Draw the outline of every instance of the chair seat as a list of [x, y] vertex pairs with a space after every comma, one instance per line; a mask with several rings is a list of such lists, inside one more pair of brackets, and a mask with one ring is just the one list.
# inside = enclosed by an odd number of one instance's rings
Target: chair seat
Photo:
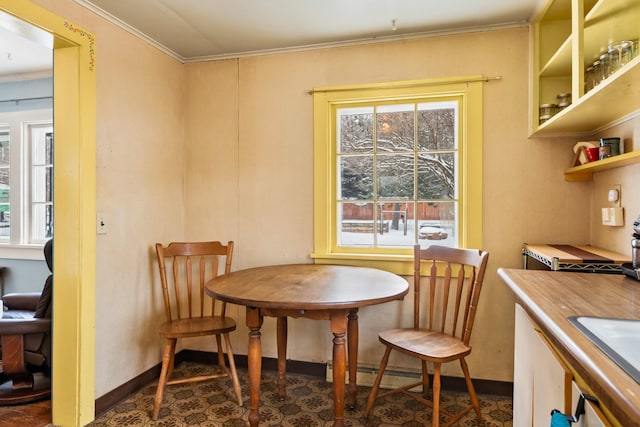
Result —
[[159, 334], [165, 338], [177, 338], [192, 337], [233, 332], [236, 328], [236, 321], [230, 317], [214, 316], [210, 317], [187, 319], [182, 319], [165, 322], [159, 326]]
[[442, 362], [458, 359], [467, 355], [471, 352], [471, 347], [466, 345], [459, 339], [450, 335], [425, 329], [402, 328], [384, 331], [379, 334], [379, 340], [383, 343], [391, 346], [397, 350], [425, 360], [436, 360]]

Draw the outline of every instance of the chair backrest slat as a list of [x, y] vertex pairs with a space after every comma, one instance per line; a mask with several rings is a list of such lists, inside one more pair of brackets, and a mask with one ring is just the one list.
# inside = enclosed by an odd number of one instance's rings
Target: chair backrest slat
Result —
[[[458, 270], [456, 293], [456, 297], [454, 305], [455, 309], [455, 313], [453, 317], [453, 322], [452, 329], [453, 331], [457, 330], [457, 324], [459, 317], [460, 309], [462, 305], [462, 300], [463, 302], [462, 296], [464, 288], [464, 278], [466, 271], [465, 266], [461, 264], [459, 271]], [[464, 318], [463, 321], [463, 325], [465, 321]]]
[[[217, 241], [210, 242], [172, 242], [166, 247], [159, 243], [156, 246], [157, 259], [159, 268], [167, 321], [179, 319], [218, 315], [225, 315], [226, 309], [226, 304], [221, 302], [219, 313], [216, 312], [216, 299], [205, 295], [205, 286], [208, 281], [222, 274], [230, 274], [234, 244], [231, 240], [225, 245]], [[222, 256], [225, 258], [223, 273], [219, 271]], [[171, 265], [171, 276], [167, 276], [166, 265]], [[210, 304], [206, 304], [205, 300], [211, 300]]]
[[[442, 303], [441, 307], [448, 307], [448, 304], [451, 286], [452, 276], [452, 272], [451, 265], [447, 263], [443, 280]], [[445, 325], [447, 324], [447, 320], [448, 310], [443, 309], [441, 315], [440, 328], [440, 332], [445, 332]], [[438, 282], [435, 275], [431, 277], [434, 282]], [[432, 262], [433, 265], [437, 265], [434, 259]], [[434, 304], [434, 302], [431, 303]], [[455, 322], [455, 316], [454, 319]], [[432, 328], [432, 326], [429, 327]]]
[[[480, 293], [488, 260], [488, 253], [480, 250], [453, 248], [434, 245], [422, 250], [417, 244], [414, 248], [414, 328], [424, 328], [457, 337], [467, 344], [469, 343]], [[423, 263], [429, 265], [427, 276], [429, 281], [429, 292], [425, 295], [421, 295], [422, 267]], [[422, 307], [429, 313], [421, 313]]]

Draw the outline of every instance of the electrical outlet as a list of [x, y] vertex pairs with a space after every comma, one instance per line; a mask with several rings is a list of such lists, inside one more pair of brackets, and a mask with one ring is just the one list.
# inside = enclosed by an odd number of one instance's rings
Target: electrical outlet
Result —
[[106, 217], [104, 213], [98, 213], [97, 216], [96, 224], [97, 230], [97, 234], [106, 234], [107, 232], [107, 222]]

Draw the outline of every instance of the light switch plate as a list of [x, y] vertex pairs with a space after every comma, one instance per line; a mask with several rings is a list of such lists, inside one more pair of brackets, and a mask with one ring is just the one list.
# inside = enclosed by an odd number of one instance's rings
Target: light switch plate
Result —
[[96, 233], [99, 234], [106, 234], [107, 232], [107, 222], [106, 217], [104, 213], [97, 213], [96, 222]]
[[602, 224], [606, 226], [624, 226], [624, 212], [622, 207], [611, 207], [609, 208], [602, 208]]

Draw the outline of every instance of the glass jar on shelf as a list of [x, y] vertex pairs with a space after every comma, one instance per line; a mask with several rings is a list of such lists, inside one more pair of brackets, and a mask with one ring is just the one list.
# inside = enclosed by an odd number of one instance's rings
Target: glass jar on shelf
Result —
[[594, 77], [594, 69], [593, 65], [589, 65], [591, 66], [586, 67], [585, 71], [584, 80], [584, 85], [585, 87], [584, 92], [586, 93], [591, 90], [595, 86]]
[[567, 107], [571, 104], [571, 93], [559, 93], [556, 98], [557, 102], [556, 107], [557, 105], [557, 110], [561, 110]]
[[600, 69], [599, 67], [600, 73], [596, 77], [600, 82], [606, 79], [610, 74], [610, 68], [609, 57], [608, 53], [605, 53], [600, 55], [599, 59], [600, 65]]
[[548, 103], [550, 104], [541, 104], [539, 107], [539, 124], [542, 124], [556, 114], [557, 110], [557, 105], [552, 103]]
[[610, 44], [608, 48], [609, 70], [609, 75], [614, 73], [629, 62], [630, 62], [633, 56], [633, 42], [629, 41], [621, 41]]
[[592, 65], [593, 79], [593, 84], [592, 88], [596, 86], [600, 83], [602, 74], [601, 69], [601, 64], [599, 60], [595, 60]]

